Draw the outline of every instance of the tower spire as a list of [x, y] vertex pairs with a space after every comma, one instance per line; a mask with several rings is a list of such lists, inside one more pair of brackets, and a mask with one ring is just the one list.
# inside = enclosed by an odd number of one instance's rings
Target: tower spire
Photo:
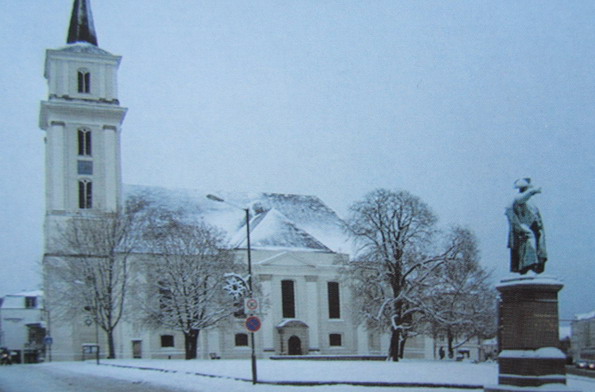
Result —
[[79, 42], [86, 42], [96, 46], [98, 45], [96, 32], [94, 27], [92, 14], [90, 4], [90, 0], [74, 0], [67, 40], [68, 44]]

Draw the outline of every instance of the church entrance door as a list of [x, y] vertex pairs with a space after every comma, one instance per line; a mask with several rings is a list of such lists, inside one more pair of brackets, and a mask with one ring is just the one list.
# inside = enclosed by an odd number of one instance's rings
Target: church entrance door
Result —
[[299, 337], [295, 336], [291, 336], [288, 341], [288, 354], [291, 355], [302, 355], [301, 341]]
[[142, 341], [140, 340], [135, 340], [133, 341], [132, 342], [132, 346], [133, 358], [137, 359], [138, 358], [142, 358]]

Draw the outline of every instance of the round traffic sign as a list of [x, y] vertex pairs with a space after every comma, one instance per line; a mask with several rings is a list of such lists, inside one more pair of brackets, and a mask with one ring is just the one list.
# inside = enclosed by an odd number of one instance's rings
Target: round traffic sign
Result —
[[246, 329], [251, 332], [256, 332], [261, 328], [262, 324], [260, 319], [256, 316], [251, 316], [246, 319], [245, 324]]
[[246, 306], [247, 310], [252, 311], [254, 311], [258, 309], [258, 300], [257, 300], [254, 298], [250, 298], [246, 299]]

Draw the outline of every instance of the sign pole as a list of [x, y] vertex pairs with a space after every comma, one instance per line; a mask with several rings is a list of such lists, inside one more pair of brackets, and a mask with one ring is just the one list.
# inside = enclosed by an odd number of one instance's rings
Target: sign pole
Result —
[[[249, 209], [246, 207], [245, 212], [247, 235], [247, 247], [248, 269], [249, 274], [248, 278], [250, 297], [254, 296], [253, 295], [252, 275], [251, 254], [250, 231], [250, 218]], [[255, 350], [255, 343], [254, 330], [251, 333], [251, 359], [252, 381], [253, 385], [257, 383], [257, 372]]]

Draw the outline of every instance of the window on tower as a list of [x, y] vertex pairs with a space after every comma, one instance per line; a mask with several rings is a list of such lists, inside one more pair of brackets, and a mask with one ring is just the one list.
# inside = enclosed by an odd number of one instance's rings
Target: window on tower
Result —
[[79, 181], [79, 209], [92, 209], [92, 181], [84, 179]]
[[91, 80], [90, 73], [88, 70], [84, 69], [79, 69], [77, 74], [78, 76], [78, 92], [87, 94], [90, 93], [90, 84]]
[[78, 130], [78, 156], [92, 156], [92, 134], [90, 130], [82, 128]]

